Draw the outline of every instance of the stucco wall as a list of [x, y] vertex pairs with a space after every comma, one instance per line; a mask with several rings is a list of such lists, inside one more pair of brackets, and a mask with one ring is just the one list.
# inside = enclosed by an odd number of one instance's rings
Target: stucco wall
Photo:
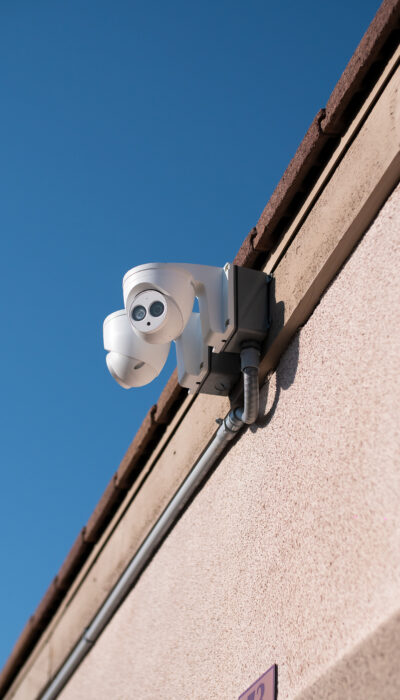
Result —
[[184, 698], [230, 700], [235, 698], [273, 663], [279, 664], [279, 700], [295, 698], [400, 698], [400, 676], [392, 662], [399, 642], [400, 572], [400, 350], [400, 186], [394, 193], [285, 355], [264, 396], [263, 418], [259, 427], [248, 430], [227, 454], [175, 528], [61, 695], [62, 700]]

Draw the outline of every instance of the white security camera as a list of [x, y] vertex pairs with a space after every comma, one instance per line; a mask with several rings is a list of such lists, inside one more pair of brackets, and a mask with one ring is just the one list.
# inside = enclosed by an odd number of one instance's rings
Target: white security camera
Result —
[[138, 387], [150, 383], [160, 373], [166, 362], [169, 353], [170, 343], [165, 343], [151, 346], [135, 333], [128, 319], [126, 310], [122, 309], [107, 316], [103, 324], [103, 330], [104, 346], [108, 353], [106, 357], [107, 366], [114, 379], [124, 388]]
[[[239, 358], [242, 349], [248, 345], [261, 347], [267, 334], [269, 323], [268, 285], [270, 278], [262, 272], [241, 267], [227, 263], [223, 268], [182, 263], [149, 263], [130, 269], [123, 278], [123, 291], [125, 311], [115, 312], [121, 316], [117, 348], [105, 339], [110, 337], [107, 323], [117, 324], [115, 313], [106, 318], [104, 327], [105, 347], [112, 352], [106, 357], [111, 374], [124, 386], [139, 386], [152, 380], [161, 370], [166, 360], [170, 341], [176, 342], [178, 382], [190, 391], [228, 395], [240, 376], [241, 369]], [[195, 297], [199, 304], [199, 314], [193, 310]], [[117, 349], [126, 342], [128, 349]]]

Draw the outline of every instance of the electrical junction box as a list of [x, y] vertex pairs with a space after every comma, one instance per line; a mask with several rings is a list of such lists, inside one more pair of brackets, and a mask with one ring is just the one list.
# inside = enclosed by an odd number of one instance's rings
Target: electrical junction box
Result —
[[227, 307], [233, 315], [233, 319], [227, 317], [226, 324], [229, 334], [219, 345], [219, 351], [215, 352], [212, 348], [208, 348], [208, 365], [206, 374], [198, 384], [198, 393], [204, 393], [218, 395], [229, 395], [235, 385], [241, 377], [240, 352], [247, 345], [255, 345], [261, 348], [266, 339], [270, 323], [269, 296], [269, 285], [271, 281], [271, 277], [263, 272], [230, 264], [228, 272], [228, 294]]

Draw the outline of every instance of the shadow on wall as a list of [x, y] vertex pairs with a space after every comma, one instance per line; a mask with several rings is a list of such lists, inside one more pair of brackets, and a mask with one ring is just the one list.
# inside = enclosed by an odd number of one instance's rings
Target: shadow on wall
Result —
[[[251, 431], [255, 432], [260, 428], [266, 427], [269, 424], [273, 417], [279, 402], [281, 391], [286, 390], [293, 384], [297, 371], [299, 356], [299, 341], [300, 331], [297, 331], [281, 359], [275, 372], [276, 378], [274, 401], [266, 414], [265, 412], [268, 402], [270, 387], [269, 380], [260, 391], [260, 406], [259, 417], [255, 424], [249, 426]], [[284, 307], [283, 302], [277, 302], [273, 308], [273, 321], [275, 332], [275, 336], [283, 325], [283, 321]]]
[[398, 700], [400, 696], [400, 677], [398, 660], [400, 644], [400, 613], [396, 612], [362, 640], [340, 659], [335, 661], [312, 685], [296, 696], [296, 700], [319, 700], [324, 697], [333, 700], [341, 700], [345, 698], [369, 700]]

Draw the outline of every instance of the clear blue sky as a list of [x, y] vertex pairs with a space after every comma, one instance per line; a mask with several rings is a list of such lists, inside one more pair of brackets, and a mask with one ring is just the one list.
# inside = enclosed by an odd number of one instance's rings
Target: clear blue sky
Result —
[[102, 343], [102, 321], [107, 314], [122, 307], [121, 277], [129, 268], [147, 261], [182, 261], [221, 265], [233, 258], [246, 234], [254, 225], [318, 109], [324, 105], [379, 5], [371, 0], [325, 2], [289, 0], [117, 1], [91, 0], [5, 0], [0, 11], [1, 139], [1, 240], [0, 277], [2, 308], [1, 376], [0, 603], [0, 667], [58, 569], [81, 527], [85, 524], [150, 406], [154, 403], [176, 364], [173, 351], [160, 377], [145, 388], [125, 391], [108, 375]]

